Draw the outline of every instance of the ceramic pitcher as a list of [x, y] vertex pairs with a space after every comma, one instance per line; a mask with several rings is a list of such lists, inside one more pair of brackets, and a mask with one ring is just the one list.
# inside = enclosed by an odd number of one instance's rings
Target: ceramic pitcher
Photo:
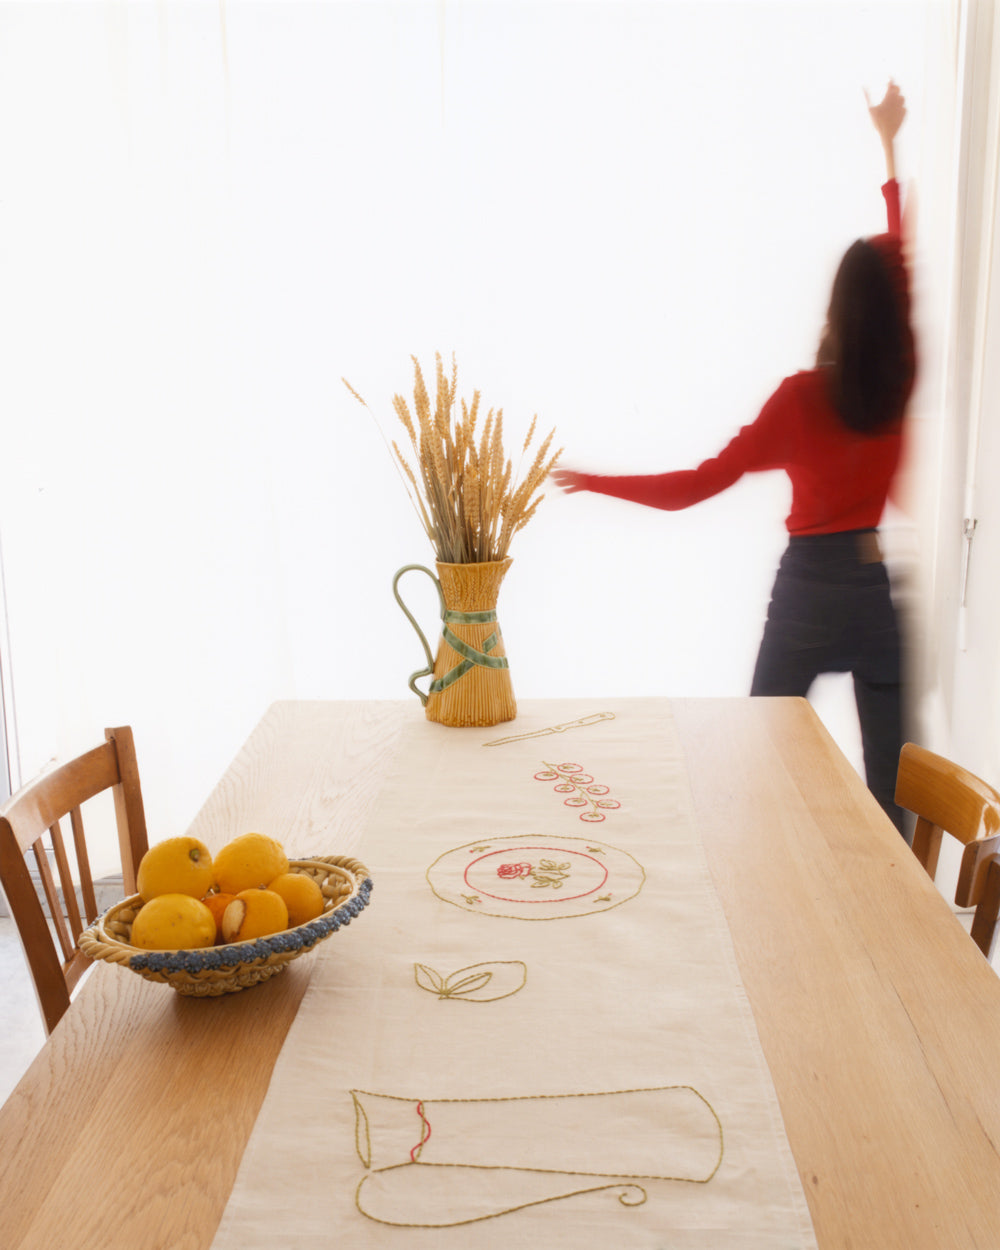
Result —
[[[427, 659], [427, 667], [410, 674], [409, 685], [422, 701], [428, 719], [452, 726], [487, 726], [514, 719], [516, 711], [507, 658], [495, 610], [501, 583], [512, 561], [509, 557], [498, 561], [453, 564], [437, 562], [437, 577], [424, 565], [410, 564], [398, 570], [393, 579], [393, 594], [419, 636]], [[430, 577], [438, 590], [443, 632], [434, 658], [425, 635], [400, 596], [398, 584], [404, 573], [417, 570]], [[415, 682], [426, 675], [432, 678], [426, 695]]]

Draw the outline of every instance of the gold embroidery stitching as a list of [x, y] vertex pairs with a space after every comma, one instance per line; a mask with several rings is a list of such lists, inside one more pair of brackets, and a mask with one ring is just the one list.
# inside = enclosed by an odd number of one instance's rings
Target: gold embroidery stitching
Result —
[[[374, 1171], [363, 1177], [356, 1188], [355, 1204], [359, 1212], [366, 1218], [387, 1226], [406, 1228], [438, 1228], [457, 1227], [500, 1217], [533, 1207], [593, 1193], [599, 1193], [607, 1190], [622, 1189], [617, 1198], [621, 1204], [627, 1207], [642, 1206], [647, 1200], [648, 1194], [641, 1185], [618, 1181], [603, 1185], [588, 1187], [527, 1202], [484, 1215], [471, 1217], [458, 1220], [433, 1223], [422, 1223], [389, 1220], [366, 1211], [361, 1202], [361, 1191], [371, 1177], [403, 1167], [435, 1167], [446, 1166], [461, 1169], [464, 1165], [413, 1164], [398, 1164], [392, 1167]], [[628, 1201], [629, 1190], [639, 1195], [632, 1201]]]
[[600, 712], [581, 717], [576, 720], [520, 734], [492, 740], [482, 744], [486, 746], [504, 745], [515, 742], [564, 732], [575, 728], [587, 726], [616, 718], [614, 713], [608, 712]]
[[[573, 894], [566, 898], [554, 893], [552, 910], [541, 906], [549, 892], [545, 891], [537, 900], [503, 898], [490, 890], [481, 875], [474, 883], [468, 880], [457, 863], [460, 852], [472, 853], [489, 851], [493, 855], [510, 854], [512, 863], [532, 848], [545, 850], [554, 854], [583, 854], [582, 847], [591, 858], [599, 854], [607, 864], [604, 880], [596, 883], [588, 893], [604, 889], [608, 876], [614, 873], [620, 885], [616, 901], [601, 907], [601, 911], [624, 905], [641, 891], [646, 879], [645, 871], [632, 855], [608, 843], [596, 847], [592, 842], [565, 836], [516, 835], [504, 841], [468, 843], [441, 853], [427, 869], [424, 876], [432, 892], [442, 901], [460, 908], [499, 918], [535, 921], [557, 920], [587, 914], [597, 914], [597, 909], [592, 910], [596, 900]], [[465, 893], [463, 886], [473, 885], [482, 892], [473, 894]], [[527, 872], [517, 875], [527, 880]], [[508, 885], [513, 877], [505, 877]]]
[[[420, 1228], [452, 1227], [499, 1217], [532, 1207], [583, 1195], [623, 1188], [618, 1200], [626, 1207], [643, 1205], [648, 1199], [647, 1190], [636, 1182], [655, 1180], [705, 1185], [713, 1179], [721, 1166], [725, 1151], [724, 1129], [715, 1108], [695, 1087], [687, 1084], [633, 1089], [562, 1094], [517, 1095], [504, 1098], [498, 1097], [455, 1099], [414, 1099], [399, 1095], [376, 1094], [370, 1091], [352, 1090], [355, 1107], [360, 1110], [359, 1094], [415, 1105], [421, 1121], [421, 1140], [411, 1153], [411, 1161], [373, 1169], [360, 1180], [355, 1192], [355, 1205], [362, 1215], [376, 1222], [392, 1226]], [[572, 1098], [596, 1098], [619, 1094], [656, 1093], [686, 1090], [696, 1096], [709, 1111], [718, 1130], [719, 1148], [717, 1159], [709, 1175], [703, 1178], [644, 1174], [621, 1174], [617, 1181], [522, 1203], [495, 1212], [449, 1222], [425, 1223], [386, 1220], [365, 1210], [361, 1202], [361, 1190], [371, 1177], [409, 1167], [449, 1168], [456, 1171], [521, 1172], [558, 1176], [614, 1176], [614, 1173], [539, 1168], [531, 1166], [437, 1163], [419, 1161], [419, 1151], [431, 1135], [429, 1119], [425, 1112], [425, 1104], [478, 1104]], [[632, 1201], [626, 1200], [629, 1190], [641, 1195]], [[370, 1141], [367, 1154], [370, 1160]]]
[[[357, 1092], [352, 1090], [351, 1093], [355, 1109], [355, 1143], [357, 1152], [366, 1168], [371, 1166], [371, 1145], [370, 1126], [367, 1115], [357, 1096]], [[362, 1149], [361, 1138], [361, 1129], [363, 1124], [364, 1130], [364, 1149]]]
[[[421, 963], [414, 963], [415, 981], [419, 988], [437, 995], [439, 999], [459, 999], [464, 1001], [481, 1002], [499, 1001], [520, 991], [526, 983], [527, 965], [521, 960], [502, 960], [478, 963], [457, 970], [445, 978], [433, 968]], [[520, 970], [520, 981], [514, 988], [493, 994], [482, 993], [500, 969]]]

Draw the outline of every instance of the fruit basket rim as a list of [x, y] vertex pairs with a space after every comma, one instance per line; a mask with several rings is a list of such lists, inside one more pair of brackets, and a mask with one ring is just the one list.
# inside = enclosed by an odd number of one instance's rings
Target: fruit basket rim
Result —
[[315, 919], [272, 935], [243, 942], [200, 948], [180, 948], [172, 950], [143, 950], [107, 932], [106, 926], [120, 911], [142, 904], [141, 895], [133, 894], [111, 906], [81, 934], [80, 946], [89, 957], [113, 960], [138, 973], [225, 974], [272, 957], [294, 958], [352, 922], [369, 903], [373, 884], [367, 868], [358, 860], [340, 856], [289, 859], [289, 871], [310, 868], [354, 879], [350, 896], [332, 905]]

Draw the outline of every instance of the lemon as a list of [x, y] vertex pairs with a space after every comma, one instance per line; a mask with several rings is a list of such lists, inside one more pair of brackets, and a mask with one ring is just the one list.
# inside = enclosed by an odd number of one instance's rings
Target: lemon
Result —
[[210, 910], [199, 900], [188, 894], [176, 893], [164, 893], [143, 904], [132, 923], [131, 945], [150, 950], [183, 950], [212, 946], [216, 939], [216, 922]]
[[215, 881], [220, 892], [236, 894], [251, 888], [264, 888], [274, 879], [288, 871], [288, 859], [280, 843], [267, 835], [251, 832], [234, 838], [216, 853], [213, 864]]
[[164, 840], [149, 848], [140, 863], [137, 875], [137, 890], [145, 902], [164, 894], [185, 894], [201, 900], [213, 883], [213, 862], [207, 847], [195, 837], [179, 836]]
[[255, 888], [241, 891], [225, 910], [222, 921], [222, 933], [225, 942], [234, 942], [251, 940], [282, 931], [288, 927], [288, 910], [282, 898], [272, 890]]
[[269, 884], [268, 889], [280, 895], [285, 902], [288, 912], [288, 926], [294, 927], [305, 923], [320, 916], [324, 907], [324, 899], [321, 888], [313, 878], [301, 872], [288, 872], [276, 878]]

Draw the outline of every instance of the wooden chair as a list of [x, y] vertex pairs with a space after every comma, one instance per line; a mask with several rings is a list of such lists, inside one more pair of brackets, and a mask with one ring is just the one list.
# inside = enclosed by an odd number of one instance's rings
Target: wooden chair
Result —
[[989, 925], [985, 900], [992, 859], [1000, 852], [1000, 793], [980, 778], [947, 759], [915, 744], [906, 743], [901, 751], [895, 796], [896, 804], [917, 816], [911, 849], [931, 877], [935, 878], [943, 833], [947, 832], [964, 845], [955, 897], [956, 906], [983, 909], [978, 923], [974, 918], [972, 936], [988, 959], [991, 955], [996, 921]]
[[[71, 992], [90, 963], [76, 945], [83, 928], [97, 917], [98, 911], [80, 806], [105, 791], [113, 791], [125, 895], [134, 893], [138, 865], [147, 848], [147, 831], [132, 732], [129, 726], [105, 730], [105, 743], [30, 782], [0, 806], [0, 884], [22, 941], [47, 1031], [51, 1032], [69, 1006]], [[59, 822], [69, 816], [78, 881], [74, 886], [67, 848]], [[51, 918], [51, 928], [25, 858], [32, 850]], [[62, 890], [61, 900], [49, 863], [49, 842]], [[77, 884], [83, 904], [83, 918], [77, 896]]]

